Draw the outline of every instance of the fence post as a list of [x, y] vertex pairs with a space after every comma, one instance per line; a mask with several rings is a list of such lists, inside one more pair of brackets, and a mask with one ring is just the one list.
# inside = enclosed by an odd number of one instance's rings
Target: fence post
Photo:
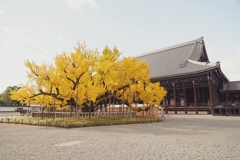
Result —
[[39, 119], [37, 125], [39, 126]]
[[21, 124], [23, 124], [23, 120], [22, 118]]
[[162, 121], [165, 122], [165, 118], [166, 117], [162, 116]]

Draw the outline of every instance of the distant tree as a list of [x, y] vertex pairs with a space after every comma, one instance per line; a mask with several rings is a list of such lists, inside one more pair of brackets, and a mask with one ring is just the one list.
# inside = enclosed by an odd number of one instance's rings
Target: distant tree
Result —
[[11, 96], [10, 92], [15, 90], [16, 91], [17, 91], [21, 88], [17, 86], [8, 86], [3, 93], [0, 94], [0, 105], [3, 106], [17, 106], [21, 105], [19, 101], [15, 100], [13, 100], [9, 97]]
[[[1, 100], [0, 101], [0, 106], [5, 106], [4, 102]], [[1, 94], [0, 96], [1, 98]]]

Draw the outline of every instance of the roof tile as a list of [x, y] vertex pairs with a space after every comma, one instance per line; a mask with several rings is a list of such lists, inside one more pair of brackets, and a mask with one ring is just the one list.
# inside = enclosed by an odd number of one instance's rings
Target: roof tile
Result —
[[201, 36], [201, 38], [188, 42], [174, 46], [150, 52], [134, 57], [136, 58], [140, 61], [146, 61], [148, 64], [150, 68], [150, 75], [152, 79], [157, 78], [169, 77], [174, 76], [186, 74], [192, 74], [192, 73], [204, 71], [216, 68], [217, 65], [209, 64], [203, 65], [199, 63], [193, 63], [198, 61], [200, 59], [204, 44], [203, 38]]

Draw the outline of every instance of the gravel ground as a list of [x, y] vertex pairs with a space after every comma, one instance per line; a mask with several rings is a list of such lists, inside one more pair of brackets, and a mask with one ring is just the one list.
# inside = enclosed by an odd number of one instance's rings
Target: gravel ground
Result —
[[68, 159], [77, 160], [75, 159], [99, 160], [104, 159], [104, 160], [147, 159], [179, 160], [196, 159], [217, 160], [221, 159], [228, 160], [239, 160], [240, 154], [240, 117], [213, 116], [209, 115], [165, 115], [167, 121], [158, 123], [138, 124], [110, 126], [93, 127], [69, 129], [60, 128], [32, 126], [9, 124], [0, 124], [0, 159], [6, 160], [17, 159], [42, 159], [46, 160], [51, 159]]

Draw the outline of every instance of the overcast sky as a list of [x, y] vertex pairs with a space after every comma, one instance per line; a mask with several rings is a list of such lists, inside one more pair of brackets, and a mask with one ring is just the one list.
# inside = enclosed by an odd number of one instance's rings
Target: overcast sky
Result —
[[101, 52], [106, 44], [111, 48], [115, 46], [121, 51], [123, 56], [131, 56], [185, 42], [196, 39], [203, 36], [210, 61], [215, 62], [220, 61], [222, 70], [227, 77], [232, 81], [240, 80], [240, 0], [203, 0], [199, 1], [187, 0], [173, 0], [169, 1], [163, 0], [79, 0], [0, 0], [0, 93], [4, 91], [6, 87], [28, 82], [26, 76], [27, 69], [24, 65], [25, 60], [33, 60], [40, 64], [44, 62], [52, 63], [56, 54], [66, 51], [73, 51], [73, 47], [77, 41], [83, 42], [84, 41], [92, 48], [98, 48]]

